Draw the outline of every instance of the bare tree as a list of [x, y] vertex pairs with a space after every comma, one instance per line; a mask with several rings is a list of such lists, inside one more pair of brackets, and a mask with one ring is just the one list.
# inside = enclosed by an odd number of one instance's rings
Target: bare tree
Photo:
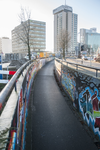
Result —
[[19, 19], [21, 24], [20, 24], [18, 28], [15, 28], [15, 33], [20, 44], [21, 42], [24, 43], [26, 45], [27, 45], [28, 50], [29, 60], [31, 60], [30, 47], [30, 23], [31, 11], [29, 9], [25, 9], [21, 7], [21, 13], [19, 15]]
[[69, 47], [70, 47], [71, 37], [69, 33], [65, 30], [61, 30], [63, 31], [58, 35], [58, 40], [59, 44], [58, 44], [60, 49], [64, 50], [63, 51], [63, 57], [65, 60], [65, 52], [67, 52]]

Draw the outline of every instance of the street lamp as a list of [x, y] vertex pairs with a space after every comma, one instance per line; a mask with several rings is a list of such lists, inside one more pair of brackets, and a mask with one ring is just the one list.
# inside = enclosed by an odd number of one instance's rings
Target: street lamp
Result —
[[90, 48], [90, 66], [92, 66], [91, 59], [91, 55], [92, 45]]

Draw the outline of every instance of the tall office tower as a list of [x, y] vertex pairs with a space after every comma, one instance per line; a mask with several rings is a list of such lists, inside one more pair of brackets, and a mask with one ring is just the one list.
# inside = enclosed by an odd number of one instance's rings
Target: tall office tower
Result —
[[[46, 23], [44, 22], [32, 20], [28, 20], [30, 21], [30, 30], [29, 34], [30, 50], [33, 51], [45, 51], [46, 47]], [[26, 53], [28, 52], [28, 48], [26, 44], [19, 38], [18, 37], [17, 30], [19, 33], [19, 31], [23, 32], [21, 33], [21, 37], [23, 36], [24, 38], [25, 34], [23, 31], [23, 27], [22, 30], [20, 29], [22, 26], [22, 24], [21, 24], [18, 26], [14, 28], [16, 29], [12, 30], [12, 52], [15, 53]], [[27, 20], [25, 23], [24, 21], [24, 25], [28, 22]]]
[[65, 5], [63, 5], [53, 10], [54, 18], [54, 52], [56, 52], [60, 51], [59, 43], [58, 38], [59, 34], [63, 31], [62, 30], [68, 31], [69, 35], [70, 33], [71, 39], [70, 48], [68, 48], [69, 53], [70, 52], [75, 51], [75, 47], [77, 46], [77, 23], [78, 15], [73, 13], [73, 11], [72, 7]]

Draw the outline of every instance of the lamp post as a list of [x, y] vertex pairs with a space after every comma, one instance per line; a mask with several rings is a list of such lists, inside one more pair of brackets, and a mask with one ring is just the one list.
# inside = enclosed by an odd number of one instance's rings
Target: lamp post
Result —
[[91, 59], [91, 53], [92, 47], [91, 45], [90, 52], [90, 66], [92, 66]]

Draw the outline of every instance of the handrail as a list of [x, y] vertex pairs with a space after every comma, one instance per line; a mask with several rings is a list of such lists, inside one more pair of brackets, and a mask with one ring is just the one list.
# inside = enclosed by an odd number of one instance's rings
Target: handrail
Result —
[[32, 61], [29, 61], [27, 62], [21, 66], [13, 76], [9, 82], [8, 81], [8, 85], [7, 83], [6, 85], [0, 93], [0, 110], [6, 101], [7, 97], [9, 94], [9, 93], [14, 86], [14, 84], [15, 84], [18, 77], [23, 71]]
[[61, 63], [65, 62], [66, 64], [67, 62], [67, 66], [69, 64], [76, 65], [76, 69], [78, 70], [78, 66], [85, 67], [83, 68], [88, 68], [96, 70], [96, 78], [97, 76], [98, 70], [100, 70], [100, 68], [96, 67], [97, 68], [93, 67], [92, 67], [80, 64], [76, 63], [69, 62], [64, 60], [61, 60], [57, 58], [54, 58]]

